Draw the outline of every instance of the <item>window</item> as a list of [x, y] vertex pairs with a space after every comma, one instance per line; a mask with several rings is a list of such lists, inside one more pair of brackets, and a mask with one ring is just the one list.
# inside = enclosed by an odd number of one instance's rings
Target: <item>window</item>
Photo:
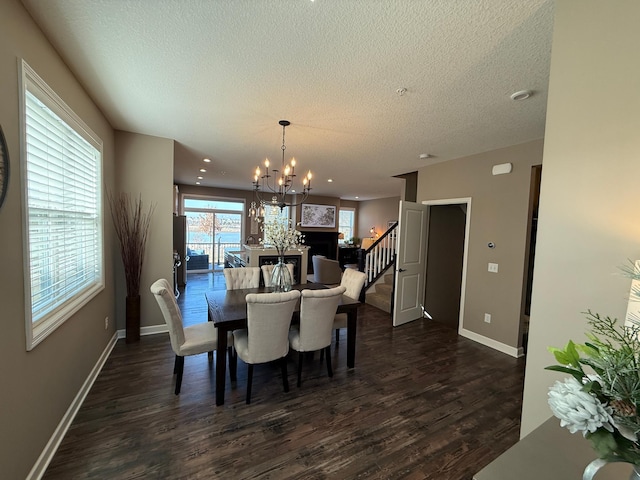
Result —
[[102, 208], [102, 142], [69, 108], [23, 60], [22, 65], [22, 100], [21, 104], [23, 153], [22, 157], [24, 204], [25, 245], [27, 252], [25, 259], [25, 282], [27, 350], [32, 349], [104, 288]]
[[265, 204], [265, 209], [264, 222], [267, 223], [275, 220], [279, 218], [289, 219], [289, 206], [285, 206], [281, 211], [279, 207], [268, 204]]
[[339, 243], [345, 243], [349, 241], [353, 236], [354, 238], [355, 209], [343, 207], [339, 209], [339, 223], [338, 230], [344, 238], [339, 239]]

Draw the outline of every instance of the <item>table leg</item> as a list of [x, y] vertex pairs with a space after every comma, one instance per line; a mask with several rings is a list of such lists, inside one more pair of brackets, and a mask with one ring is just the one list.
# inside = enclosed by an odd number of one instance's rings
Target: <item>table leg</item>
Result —
[[219, 329], [218, 334], [218, 343], [216, 353], [216, 405], [220, 406], [224, 404], [225, 385], [226, 377], [226, 364], [227, 342], [227, 331], [225, 330]]
[[354, 368], [355, 362], [356, 332], [357, 334], [357, 309], [352, 309], [347, 312], [347, 364], [348, 368]]

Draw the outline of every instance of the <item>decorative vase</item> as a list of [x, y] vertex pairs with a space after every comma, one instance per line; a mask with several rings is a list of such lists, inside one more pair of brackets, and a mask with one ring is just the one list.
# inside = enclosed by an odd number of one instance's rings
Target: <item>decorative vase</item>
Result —
[[271, 279], [271, 283], [274, 292], [287, 292], [291, 290], [292, 280], [290, 272], [284, 260], [284, 256], [280, 256], [278, 263], [274, 267], [272, 273]]
[[[592, 461], [585, 469], [583, 476], [583, 480], [593, 480], [599, 470], [607, 464], [612, 462], [599, 458]], [[636, 465], [632, 465], [633, 469], [629, 478], [629, 480], [640, 480], [640, 466]], [[617, 461], [623, 463], [628, 463], [621, 460]]]
[[134, 343], [140, 341], [140, 295], [135, 296], [126, 296], [126, 316], [125, 320], [126, 326], [126, 343]]

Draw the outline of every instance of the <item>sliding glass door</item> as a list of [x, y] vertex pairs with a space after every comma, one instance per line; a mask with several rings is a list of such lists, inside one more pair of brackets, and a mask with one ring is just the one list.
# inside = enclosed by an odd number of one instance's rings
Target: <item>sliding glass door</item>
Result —
[[187, 255], [191, 258], [187, 263], [187, 271], [210, 271], [224, 265], [224, 249], [240, 249], [242, 245], [244, 217], [244, 202], [202, 197], [184, 197], [184, 211], [187, 221]]

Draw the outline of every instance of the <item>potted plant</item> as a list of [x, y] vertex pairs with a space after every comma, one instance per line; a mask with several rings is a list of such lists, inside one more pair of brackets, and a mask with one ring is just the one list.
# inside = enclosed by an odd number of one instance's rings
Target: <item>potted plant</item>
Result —
[[140, 335], [140, 282], [151, 218], [155, 207], [152, 203], [147, 209], [143, 207], [142, 197], [132, 198], [128, 193], [121, 193], [116, 196], [108, 195], [111, 213], [115, 229], [120, 245], [120, 249], [124, 270], [127, 293], [126, 302], [126, 343], [131, 343], [139, 341]]

